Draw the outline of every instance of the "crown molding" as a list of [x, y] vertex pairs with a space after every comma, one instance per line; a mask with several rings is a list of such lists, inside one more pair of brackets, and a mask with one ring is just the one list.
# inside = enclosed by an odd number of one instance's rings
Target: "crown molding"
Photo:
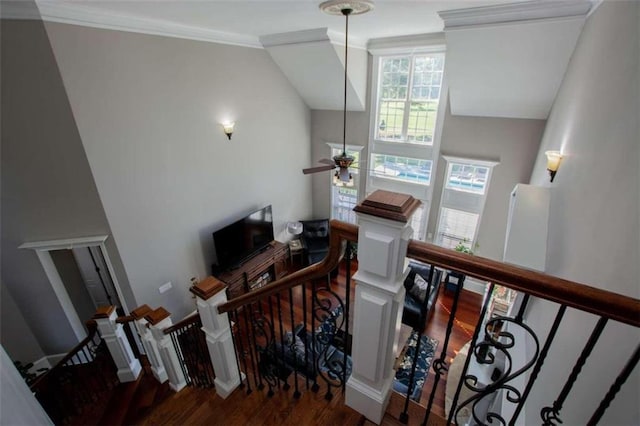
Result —
[[592, 2], [588, 0], [574, 1], [570, 0], [552, 1], [540, 1], [536, 0], [517, 3], [443, 11], [437, 12], [444, 22], [444, 30], [480, 25], [493, 24], [540, 19], [548, 19], [578, 16], [586, 16], [592, 6]]
[[209, 42], [256, 48], [263, 48], [257, 37], [219, 31], [198, 27], [179, 24], [163, 20], [142, 18], [129, 15], [106, 12], [84, 4], [74, 3], [60, 3], [44, 0], [38, 0], [37, 4], [42, 20], [50, 22], [55, 22], [97, 28], [140, 33]]
[[375, 56], [393, 54], [405, 54], [422, 53], [441, 52], [446, 50], [446, 44], [444, 32], [438, 32], [440, 33], [421, 34], [404, 36], [380, 38], [370, 40], [367, 46], [368, 52]]
[[0, 19], [19, 20], [40, 20], [40, 14], [38, 9], [34, 2], [28, 1], [0, 1]]
[[[319, 42], [323, 42], [327, 41], [333, 44], [344, 46], [344, 34], [323, 27], [314, 29], [272, 34], [258, 37], [262, 47], [266, 48], [285, 45], [310, 43]], [[366, 43], [359, 38], [349, 37], [349, 48], [355, 48], [366, 49]]]

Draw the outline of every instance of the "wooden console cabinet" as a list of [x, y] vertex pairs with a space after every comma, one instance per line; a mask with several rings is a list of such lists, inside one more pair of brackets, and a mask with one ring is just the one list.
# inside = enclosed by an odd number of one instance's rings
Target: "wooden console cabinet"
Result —
[[272, 281], [279, 279], [287, 274], [290, 260], [288, 245], [277, 241], [272, 241], [268, 247], [261, 253], [247, 261], [237, 268], [215, 274], [216, 277], [228, 285], [228, 298], [232, 299], [253, 290], [261, 287]]

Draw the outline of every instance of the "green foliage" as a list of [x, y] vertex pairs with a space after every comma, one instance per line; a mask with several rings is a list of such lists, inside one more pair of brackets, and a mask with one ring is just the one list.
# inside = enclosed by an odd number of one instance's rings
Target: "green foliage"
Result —
[[[458, 243], [454, 249], [455, 251], [472, 255], [474, 254], [473, 250], [469, 247], [470, 243], [467, 239], [464, 239], [464, 240]], [[476, 249], [480, 246], [477, 242], [474, 247], [474, 249]]]

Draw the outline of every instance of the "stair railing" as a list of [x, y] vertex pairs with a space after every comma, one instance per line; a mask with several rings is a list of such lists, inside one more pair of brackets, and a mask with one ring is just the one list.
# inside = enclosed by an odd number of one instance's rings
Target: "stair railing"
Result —
[[30, 387], [37, 399], [55, 424], [64, 424], [90, 410], [97, 410], [102, 405], [106, 404], [109, 399], [104, 397], [119, 383], [116, 367], [104, 341], [98, 332], [97, 325], [93, 319], [86, 322], [88, 336], [79, 343], [51, 369], [37, 378]]
[[[513, 315], [485, 318], [491, 298], [486, 297], [480, 310], [461, 378], [457, 382], [447, 420], [449, 424], [461, 424], [464, 411], [478, 424], [496, 423], [513, 425], [522, 416], [524, 405], [536, 383], [561, 322], [568, 308], [588, 313], [599, 317], [591, 334], [558, 396], [539, 410], [543, 425], [561, 424], [562, 407], [609, 320], [640, 328], [640, 300], [512, 265], [463, 253], [415, 240], [409, 240], [407, 258], [489, 282], [488, 295], [498, 285], [520, 292], [525, 296]], [[285, 390], [295, 387], [294, 396], [299, 396], [298, 383], [308, 379], [313, 382], [312, 389], [317, 388], [317, 380], [301, 371], [305, 367], [309, 356], [317, 356], [307, 342], [298, 343], [300, 357], [291, 357], [295, 352], [296, 338], [287, 339], [287, 332], [296, 328], [295, 312], [304, 319], [301, 329], [310, 335], [307, 339], [317, 343], [317, 315], [308, 313], [303, 302], [315, 303], [310, 312], [325, 303], [303, 295], [307, 292], [313, 294], [319, 289], [312, 281], [325, 276], [339, 264], [346, 241], [357, 241], [358, 227], [337, 221], [331, 221], [331, 247], [328, 256], [321, 262], [294, 273], [267, 286], [224, 303], [217, 308], [220, 313], [229, 312], [234, 325], [234, 342], [238, 356], [239, 368], [249, 374], [245, 384], [247, 391], [267, 388], [270, 396], [278, 387]], [[432, 388], [427, 390], [428, 400], [422, 424], [426, 426], [432, 413], [437, 392], [443, 393], [443, 380], [447, 379], [449, 338], [456, 319], [457, 305], [463, 285], [456, 287], [443, 345], [434, 357], [431, 368], [434, 375]], [[636, 346], [618, 375], [612, 378], [608, 389], [598, 389], [603, 398], [587, 422], [596, 425], [637, 364], [640, 346]], [[525, 320], [527, 308], [534, 297], [559, 304], [553, 323], [541, 339]], [[471, 360], [486, 367], [500, 366], [488, 384], [481, 384], [469, 367]], [[533, 347], [523, 365], [516, 365], [510, 352], [523, 338], [533, 342]], [[499, 410], [490, 402], [502, 397], [510, 407]], [[408, 421], [406, 409], [397, 416], [404, 422]], [[343, 373], [347, 367], [336, 363], [336, 371]], [[289, 299], [302, 303], [293, 305], [295, 313], [290, 310]], [[478, 411], [483, 403], [487, 412], [481, 417]], [[516, 377], [525, 384], [517, 388], [514, 384]], [[331, 384], [326, 392], [327, 398], [332, 396]], [[461, 396], [464, 387], [466, 398]]]
[[[441, 379], [457, 380], [455, 394], [451, 395], [446, 424], [492, 424], [513, 425], [522, 418], [524, 406], [538, 379], [552, 345], [561, 346], [563, 342], [553, 341], [569, 307], [598, 317], [595, 325], [565, 382], [556, 399], [539, 408], [542, 425], [556, 425], [562, 423], [562, 408], [609, 321], [613, 321], [640, 328], [640, 300], [485, 258], [473, 256], [412, 239], [408, 245], [407, 257], [454, 272], [489, 282], [488, 296], [499, 285], [523, 293], [518, 306], [511, 315], [487, 316], [492, 297], [484, 298], [460, 378], [446, 377], [450, 365], [446, 359], [452, 355], [448, 347], [464, 280], [455, 289], [444, 341], [439, 354], [434, 356], [431, 368], [435, 375], [421, 425], [426, 425], [431, 417], [442, 413], [434, 413], [434, 400], [438, 392], [443, 393]], [[638, 343], [616, 378], [611, 376], [609, 388], [594, 389], [602, 399], [585, 424], [597, 424], [636, 366], [640, 357], [640, 346]], [[546, 332], [546, 336], [540, 337], [527, 322], [527, 309], [533, 300], [532, 296], [559, 304], [553, 323]], [[526, 340], [528, 349], [524, 360], [516, 359], [515, 346], [524, 345]], [[406, 403], [403, 412], [397, 416], [405, 424], [408, 420], [408, 412]], [[481, 379], [478, 370], [493, 371]]]
[[[244, 372], [245, 377], [240, 386], [249, 394], [254, 390], [267, 389], [267, 396], [271, 396], [279, 389], [286, 391], [293, 389], [292, 397], [299, 398], [303, 390], [322, 391], [327, 400], [332, 399], [336, 392], [342, 392], [351, 370], [349, 316], [351, 306], [351, 241], [357, 240], [357, 226], [332, 220], [330, 235], [330, 251], [323, 261], [307, 267], [259, 289], [245, 294], [220, 305], [217, 312], [229, 314], [239, 370]], [[345, 275], [336, 270], [341, 267]]]
[[165, 335], [170, 336], [186, 381], [187, 385], [203, 388], [210, 388], [214, 386], [215, 376], [204, 333], [202, 330], [202, 322], [199, 313], [197, 312], [173, 325], [163, 330]]

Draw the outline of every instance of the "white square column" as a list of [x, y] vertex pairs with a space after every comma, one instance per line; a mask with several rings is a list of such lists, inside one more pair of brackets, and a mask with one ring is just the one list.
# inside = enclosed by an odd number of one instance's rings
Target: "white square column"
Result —
[[358, 238], [358, 270], [353, 277], [357, 282], [353, 313], [354, 319], [352, 350], [353, 369], [346, 385], [345, 403], [378, 425], [383, 418], [391, 393], [394, 374], [393, 366], [399, 337], [405, 292], [403, 282], [408, 272], [405, 261], [408, 244], [413, 232], [410, 223], [410, 216], [421, 203], [411, 196], [379, 190], [372, 194], [354, 209], [358, 214], [359, 233]]
[[158, 347], [149, 327], [150, 325], [145, 316], [152, 312], [151, 308], [145, 304], [131, 311], [131, 315], [135, 320], [135, 325], [150, 365], [150, 367], [153, 375], [161, 384], [168, 380], [168, 376], [160, 355]]
[[114, 306], [102, 306], [96, 312], [93, 318], [96, 322], [101, 336], [106, 343], [112, 357], [117, 368], [117, 375], [121, 383], [135, 381], [141, 373], [141, 367], [140, 363], [135, 357], [124, 332], [122, 324], [116, 323], [117, 314]]
[[186, 386], [186, 379], [176, 350], [170, 336], [163, 331], [172, 326], [172, 321], [170, 317], [170, 313], [161, 307], [146, 314], [145, 318], [148, 323], [152, 338], [155, 340], [155, 346], [163, 366], [168, 379], [170, 388], [176, 392], [178, 392]]
[[217, 307], [227, 302], [226, 285], [222, 282], [213, 277], [207, 277], [191, 288], [191, 292], [197, 296], [197, 307], [202, 323], [202, 330], [205, 334], [207, 345], [215, 375], [214, 381], [216, 393], [224, 399], [228, 397], [241, 383], [242, 377], [239, 371], [229, 318], [227, 313], [220, 314]]

